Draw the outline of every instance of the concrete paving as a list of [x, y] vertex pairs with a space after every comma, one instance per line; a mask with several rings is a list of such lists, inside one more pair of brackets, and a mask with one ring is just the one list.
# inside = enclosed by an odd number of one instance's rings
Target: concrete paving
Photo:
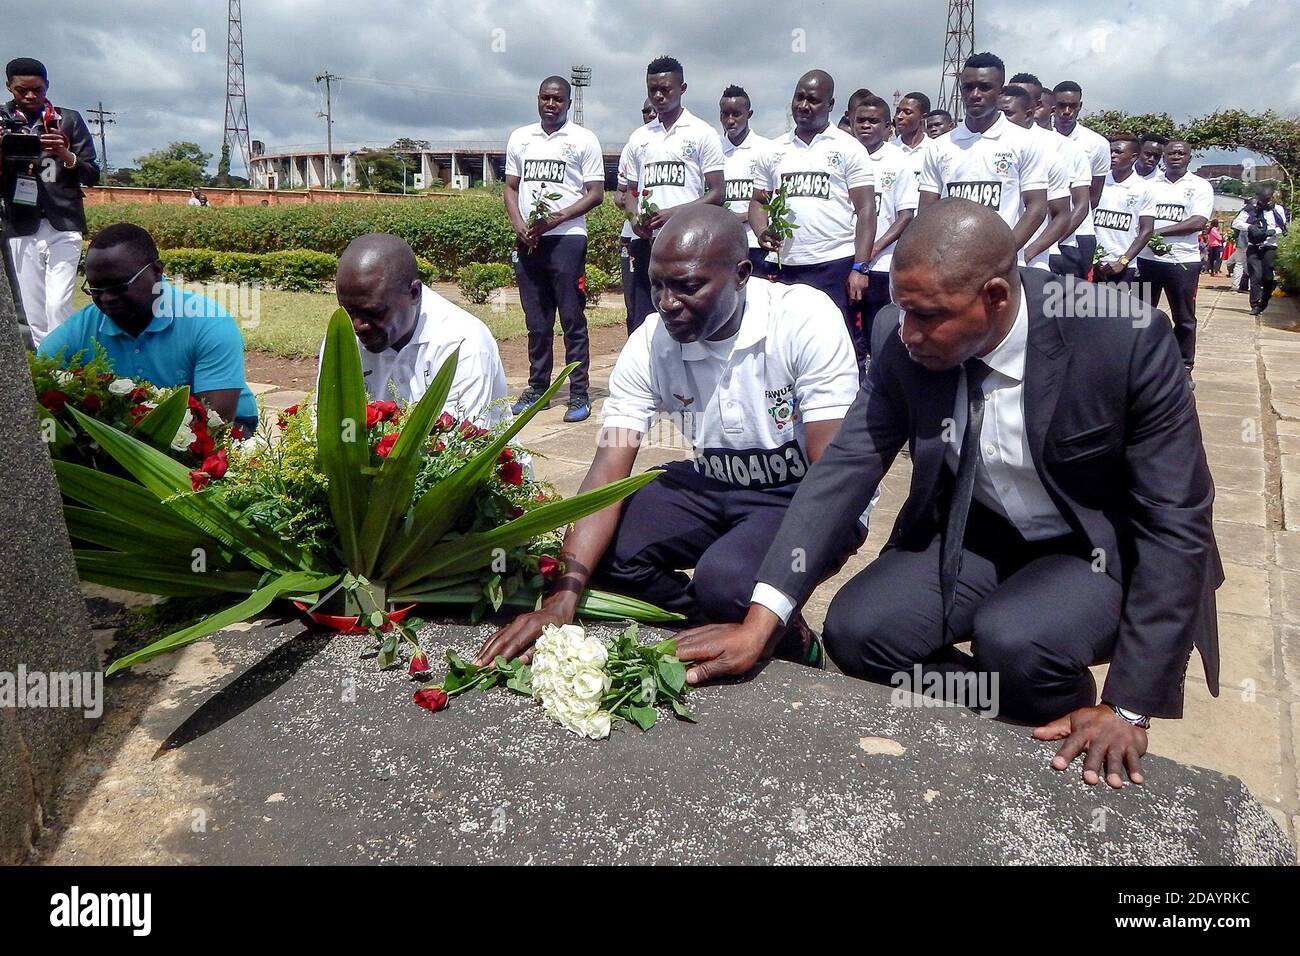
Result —
[[[715, 807], [753, 838], [710, 837], [703, 842], [718, 859], [971, 861], [1073, 859], [1077, 847], [1088, 847], [1093, 861], [1179, 861], [1187, 842], [1152, 818], [1124, 835], [1093, 841], [1084, 833], [1096, 808], [1162, 808], [1206, 827], [1220, 810], [1212, 853], [1234, 854], [1242, 844], [1231, 832], [1249, 833], [1239, 860], [1274, 853], [1269, 830], [1239, 820], [1232, 782], [1155, 760], [1149, 786], [1106, 795], [1048, 772], [1044, 748], [1025, 739], [1024, 730], [943, 712], [881, 707], [879, 687], [780, 666], [752, 684], [703, 692], [700, 727], [670, 725], [644, 737], [627, 733], [604, 746], [559, 740], [552, 765], [514, 774], [500, 751], [485, 759], [482, 795], [456, 766], [474, 746], [501, 751], [506, 730], [536, 742], [554, 735], [521, 701], [483, 699], [421, 722], [406, 693], [357, 666], [343, 638], [321, 643], [290, 641], [270, 652], [270, 636], [296, 634], [296, 627], [266, 632], [255, 646], [224, 636], [155, 662], [124, 680], [42, 849], [56, 862], [212, 859], [312, 859], [479, 859], [491, 843], [493, 859], [669, 859], [688, 850], [662, 822], [680, 822], [675, 806]], [[1300, 716], [1300, 391], [1300, 315], [1293, 300], [1275, 300], [1259, 322], [1249, 316], [1245, 297], [1210, 284], [1202, 288], [1196, 395], [1217, 492], [1214, 521], [1228, 576], [1219, 596], [1224, 691], [1211, 699], [1195, 655], [1189, 668], [1185, 719], [1154, 723], [1151, 753], [1239, 778], [1294, 847], [1300, 822], [1297, 720]], [[565, 494], [574, 492], [589, 464], [599, 421], [565, 425], [558, 407], [541, 413], [523, 434], [524, 443], [537, 452], [539, 475]], [[479, 831], [494, 821], [491, 799], [585, 816], [604, 835], [559, 848], [545, 825], [495, 841]], [[886, 480], [867, 546], [808, 603], [807, 618], [818, 627], [837, 585], [865, 566], [882, 544], [907, 491], [908, 461], [900, 459]], [[844, 740], [897, 738], [911, 747], [875, 785], [876, 756], [847, 760]], [[932, 802], [949, 805], [950, 838], [927, 837], [909, 848], [886, 836], [891, 827], [934, 829], [923, 808]], [[323, 702], [351, 679], [368, 689], [365, 706], [335, 714]], [[953, 835], [996, 832], [993, 813], [1013, 808], [999, 824], [1017, 839], [971, 847]], [[820, 837], [792, 840], [778, 826], [800, 806]], [[644, 467], [683, 456], [681, 442], [667, 436], [638, 459]], [[593, 355], [592, 396], [600, 402], [615, 355]], [[826, 723], [786, 727], [797, 702], [814, 702]], [[608, 808], [588, 785], [597, 760], [610, 763]], [[996, 753], [1007, 769], [970, 772], [972, 753]], [[830, 833], [810, 807], [863, 825]], [[302, 396], [266, 390], [260, 400], [282, 409]], [[950, 744], [956, 726], [975, 750], [959, 753]], [[725, 786], [703, 789], [693, 775], [719, 775]], [[510, 368], [510, 389], [522, 389], [526, 369]], [[337, 721], [354, 721], [369, 734], [358, 738]], [[185, 739], [178, 748], [158, 747], [178, 730]], [[525, 760], [528, 751], [511, 742], [505, 752]], [[665, 767], [679, 765], [688, 772], [667, 780]], [[776, 747], [777, 730], [798, 731]], [[826, 793], [826, 803], [806, 802], [813, 791]], [[1140, 836], [1163, 849], [1129, 845]]]

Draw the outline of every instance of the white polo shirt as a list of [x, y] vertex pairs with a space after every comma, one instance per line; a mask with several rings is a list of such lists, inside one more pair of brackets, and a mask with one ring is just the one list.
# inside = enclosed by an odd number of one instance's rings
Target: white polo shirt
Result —
[[647, 199], [662, 210], [697, 200], [705, 194], [705, 177], [708, 173], [724, 171], [725, 161], [716, 131], [684, 107], [671, 129], [666, 129], [658, 118], [633, 132], [627, 147], [629, 158], [628, 181], [635, 184], [641, 195], [649, 194]]
[[[1032, 124], [1025, 130], [1039, 141], [1047, 164], [1048, 174], [1047, 199], [1051, 201], [1070, 198], [1071, 178], [1074, 172], [1072, 160], [1077, 153], [1063, 151], [1061, 147], [1070, 148], [1072, 143], [1050, 130]], [[1025, 265], [1034, 268], [1049, 270], [1050, 256], [1060, 254], [1059, 244], [1054, 243]], [[1037, 240], [1048, 227], [1050, 222], [1050, 213], [1044, 219], [1026, 246]]]
[[890, 140], [891, 144], [899, 148], [907, 158], [910, 167], [919, 181], [922, 166], [926, 149], [930, 141], [928, 136], [923, 135], [920, 143], [915, 146], [908, 146], [900, 137], [895, 136]]
[[460, 347], [456, 372], [443, 409], [459, 419], [467, 419], [490, 426], [509, 414], [503, 401], [507, 395], [506, 378], [496, 342], [484, 323], [425, 286], [423, 290], [419, 314], [413, 336], [400, 351], [389, 348], [378, 354], [360, 347], [363, 382], [371, 400], [388, 400], [393, 397], [390, 384], [400, 400], [408, 404], [419, 401], [440, 370], [443, 363], [456, 347]]
[[[550, 203], [550, 209], [557, 211], [572, 205], [583, 197], [585, 183], [604, 182], [604, 164], [600, 145], [594, 133], [570, 121], [551, 134], [546, 133], [539, 122], [515, 130], [509, 138], [506, 151], [505, 175], [520, 177], [519, 194], [520, 213], [526, 220], [539, 194], [555, 192], [563, 197]], [[587, 235], [585, 215], [566, 222], [547, 232], [546, 236]]]
[[[877, 221], [876, 228], [877, 237], [881, 236], [893, 226], [900, 212], [917, 209], [919, 199], [919, 190], [911, 158], [899, 147], [892, 142], [884, 142], [874, 153], [867, 151], [873, 172]], [[871, 260], [870, 271], [888, 272], [891, 267], [896, 240]]]
[[[721, 150], [725, 158], [724, 174], [725, 178], [725, 203], [732, 212], [747, 216], [754, 187], [755, 170], [759, 157], [770, 145], [771, 141], [750, 129], [740, 145], [732, 144], [725, 132], [719, 136]], [[746, 221], [745, 230], [749, 248], [758, 248], [759, 244], [752, 229]]]
[[657, 313], [649, 316], [624, 345], [609, 381], [609, 395], [603, 406], [602, 426], [647, 433], [659, 416], [668, 418], [691, 444], [695, 467], [700, 474], [741, 488], [772, 489], [793, 485], [805, 475], [810, 464], [804, 435], [805, 423], [842, 419], [859, 390], [854, 352], [840, 311], [824, 293], [807, 285], [783, 285], [751, 277], [745, 287], [745, 305], [739, 332], [728, 341], [679, 343], [669, 335]]
[[[1069, 135], [1056, 132], [1082, 152], [1088, 164], [1092, 177], [1105, 177], [1111, 170], [1110, 144], [1107, 138], [1078, 122]], [[1090, 236], [1095, 235], [1091, 215], [1085, 217], [1079, 228], [1073, 235], [1062, 241], [1063, 245], [1077, 246], [1077, 236]]]
[[972, 131], [965, 122], [930, 142], [922, 168], [919, 190], [945, 197], [956, 196], [974, 201], [996, 210], [1007, 225], [1014, 228], [1023, 211], [1022, 192], [1048, 189], [1049, 168], [1041, 142], [1027, 130], [1013, 124], [999, 113], [993, 125], [983, 133]]
[[[629, 175], [632, 165], [630, 154], [633, 143], [628, 141], [621, 152], [618, 165], [616, 182], [619, 187], [627, 187], [629, 183]], [[620, 232], [620, 238], [631, 239], [636, 237], [632, 228], [631, 221], [625, 217]]]
[[798, 227], [782, 247], [781, 263], [788, 265], [804, 265], [828, 262], [854, 256], [856, 216], [849, 190], [874, 185], [872, 165], [864, 147], [852, 136], [829, 124], [807, 144], [793, 130], [775, 139], [757, 166], [756, 184], [770, 194], [785, 186], [791, 222]]
[[1140, 217], [1155, 216], [1157, 211], [1150, 183], [1132, 170], [1124, 182], [1118, 182], [1109, 173], [1097, 207], [1093, 213], [1094, 223], [1098, 244], [1103, 253], [1103, 261], [1115, 262], [1125, 255], [1140, 231]]
[[[1156, 204], [1156, 229], [1196, 216], [1212, 217], [1214, 204], [1213, 186], [1207, 180], [1188, 171], [1176, 182], [1171, 182], [1164, 174], [1148, 182]], [[1173, 262], [1184, 264], [1200, 262], [1198, 232], [1185, 235], [1164, 237], [1172, 249], [1167, 255], [1158, 256], [1149, 247], [1142, 249], [1139, 259], [1161, 262]]]

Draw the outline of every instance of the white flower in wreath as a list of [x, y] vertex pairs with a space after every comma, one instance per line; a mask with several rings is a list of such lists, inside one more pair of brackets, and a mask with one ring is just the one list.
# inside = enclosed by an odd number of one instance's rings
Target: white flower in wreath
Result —
[[209, 429], [217, 429], [223, 426], [224, 422], [220, 415], [210, 408], [207, 411], [207, 425]]
[[67, 385], [75, 380], [75, 376], [66, 370], [60, 369], [53, 369], [52, 376], [55, 382], [62, 386]]
[[124, 396], [130, 394], [137, 387], [135, 382], [128, 378], [118, 378], [109, 383], [108, 388], [109, 393], [116, 396]]
[[195, 440], [196, 436], [188, 424], [182, 424], [169, 446], [174, 450], [179, 451], [186, 450]]

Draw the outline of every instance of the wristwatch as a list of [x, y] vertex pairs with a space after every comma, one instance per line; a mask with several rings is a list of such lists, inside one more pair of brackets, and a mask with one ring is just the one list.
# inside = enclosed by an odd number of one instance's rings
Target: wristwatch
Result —
[[869, 274], [869, 263], [863, 262], [854, 262], [851, 267], [851, 271], [857, 272], [864, 275]]
[[1115, 715], [1126, 722], [1134, 726], [1145, 730], [1150, 728], [1150, 717], [1133, 712], [1112, 704], [1110, 706]]
[[1117, 260], [1121, 268], [1126, 268], [1131, 260], [1127, 255], [1123, 255]]

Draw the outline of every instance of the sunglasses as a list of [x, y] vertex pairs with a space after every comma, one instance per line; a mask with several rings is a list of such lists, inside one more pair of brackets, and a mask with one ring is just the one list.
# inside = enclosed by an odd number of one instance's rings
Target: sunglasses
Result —
[[90, 287], [84, 281], [80, 287], [84, 293], [92, 298], [108, 295], [117, 295], [124, 294], [137, 279], [155, 263], [149, 262], [129, 279], [121, 283], [100, 287]]

